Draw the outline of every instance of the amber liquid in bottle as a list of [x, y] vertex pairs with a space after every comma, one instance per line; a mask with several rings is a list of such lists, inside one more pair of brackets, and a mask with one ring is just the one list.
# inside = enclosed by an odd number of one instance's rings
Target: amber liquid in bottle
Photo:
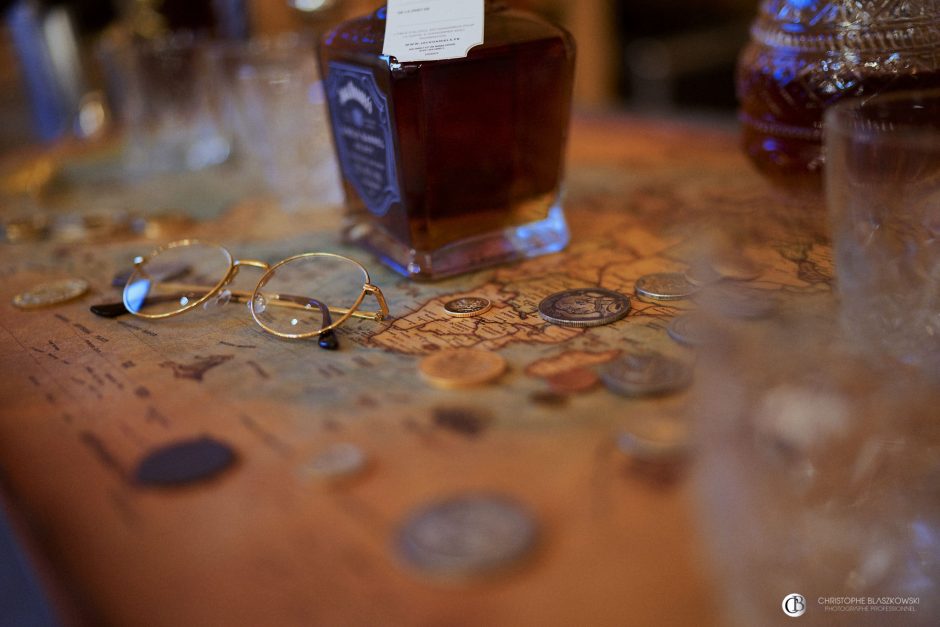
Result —
[[[384, 7], [371, 15], [342, 24], [326, 35], [320, 45], [321, 72], [328, 86], [331, 72], [347, 65], [368, 69], [388, 103], [393, 149], [391, 175], [397, 178], [398, 198], [387, 207], [370, 207], [340, 153], [349, 215], [347, 238], [370, 246], [391, 266], [414, 279], [438, 278], [513, 259], [560, 250], [567, 242], [567, 227], [559, 204], [574, 70], [574, 43], [565, 31], [527, 13], [507, 9], [499, 2], [486, 2], [485, 43], [470, 50], [467, 58], [428, 62], [400, 63], [382, 55], [385, 24]], [[334, 113], [334, 140], [341, 140]]]
[[939, 88], [940, 84], [940, 72], [924, 72], [908, 74], [872, 74], [861, 77], [852, 85], [843, 85], [841, 90], [834, 92], [829, 85], [783, 80], [763, 68], [739, 67], [738, 85], [743, 123], [742, 140], [745, 152], [760, 171], [778, 185], [796, 191], [800, 190], [817, 191], [821, 189], [824, 165], [822, 152], [823, 130], [823, 117], [827, 107], [844, 98], [869, 96], [903, 90]]

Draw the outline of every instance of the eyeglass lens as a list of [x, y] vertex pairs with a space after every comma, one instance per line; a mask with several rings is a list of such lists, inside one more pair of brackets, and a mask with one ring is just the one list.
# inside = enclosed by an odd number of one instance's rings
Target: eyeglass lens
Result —
[[[169, 314], [183, 310], [204, 297], [224, 280], [232, 266], [232, 259], [225, 249], [215, 245], [196, 242], [185, 245], [167, 248], [153, 255], [137, 267], [130, 277], [124, 291], [124, 303], [126, 308], [133, 313], [152, 316]], [[163, 269], [171, 266], [179, 271], [168, 275]]]
[[338, 320], [356, 304], [367, 278], [361, 267], [348, 259], [326, 255], [300, 256], [275, 267], [267, 276], [267, 280], [258, 290], [253, 302], [253, 310], [257, 321], [270, 331], [289, 336], [293, 336], [314, 333]]

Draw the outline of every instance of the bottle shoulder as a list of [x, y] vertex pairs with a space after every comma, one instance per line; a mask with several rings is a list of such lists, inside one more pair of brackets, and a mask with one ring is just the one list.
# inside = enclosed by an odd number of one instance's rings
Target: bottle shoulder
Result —
[[[557, 40], [562, 43], [572, 56], [574, 52], [574, 41], [570, 34], [564, 29], [535, 14], [510, 8], [499, 7], [494, 9], [488, 9], [485, 15], [484, 30], [484, 43], [471, 49], [469, 56], [473, 57], [492, 49], [550, 40]], [[384, 43], [386, 19], [386, 10], [384, 6], [370, 14], [342, 22], [326, 33], [321, 40], [321, 47], [326, 50], [344, 51], [381, 55]]]

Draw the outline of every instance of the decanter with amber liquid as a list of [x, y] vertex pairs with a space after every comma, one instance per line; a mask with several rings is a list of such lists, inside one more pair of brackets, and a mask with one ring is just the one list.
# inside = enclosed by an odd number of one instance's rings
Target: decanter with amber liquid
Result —
[[825, 159], [822, 148], [823, 114], [828, 107], [845, 97], [867, 97], [883, 92], [940, 87], [940, 0], [762, 0], [751, 30], [751, 40], [739, 59], [737, 81], [744, 149], [757, 168], [771, 180], [790, 190], [820, 190]]
[[570, 114], [575, 54], [573, 39], [565, 30], [529, 13], [508, 8], [503, 2], [485, 1], [484, 43], [470, 49], [465, 58], [403, 63], [383, 53], [387, 8], [343, 23], [324, 35], [319, 46], [320, 64], [331, 115], [331, 126], [343, 177], [347, 208], [344, 239], [367, 247], [399, 273], [418, 280], [437, 279], [512, 260], [559, 251], [568, 243], [569, 235], [561, 204], [565, 151]]

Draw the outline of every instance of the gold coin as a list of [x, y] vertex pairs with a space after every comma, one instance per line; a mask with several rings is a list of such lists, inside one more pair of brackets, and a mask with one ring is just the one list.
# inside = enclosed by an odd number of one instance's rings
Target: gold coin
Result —
[[15, 306], [24, 309], [32, 309], [50, 306], [66, 302], [78, 298], [88, 291], [89, 285], [84, 279], [70, 278], [40, 284], [15, 296], [12, 301]]
[[428, 382], [437, 387], [448, 389], [472, 387], [490, 382], [499, 377], [506, 370], [506, 361], [496, 353], [477, 349], [459, 348], [442, 350], [423, 359], [419, 366], [420, 373]]
[[463, 297], [446, 302], [443, 307], [445, 312], [449, 315], [455, 317], [471, 317], [481, 315], [490, 309], [492, 305], [491, 301], [482, 297]]

